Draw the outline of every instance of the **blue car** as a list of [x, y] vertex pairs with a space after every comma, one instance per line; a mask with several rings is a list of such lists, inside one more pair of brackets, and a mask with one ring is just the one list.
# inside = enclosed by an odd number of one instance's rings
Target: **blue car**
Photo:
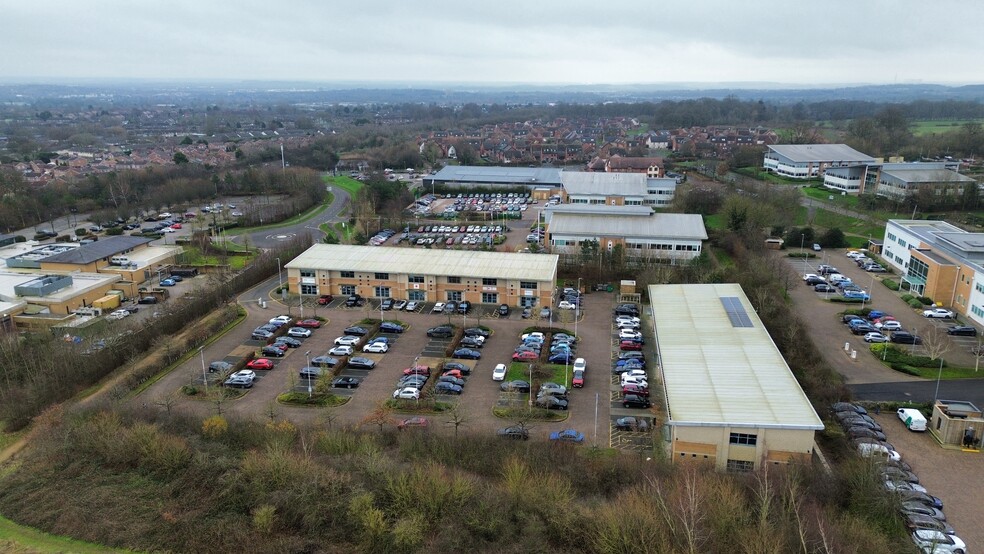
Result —
[[548, 359], [548, 362], [553, 363], [570, 363], [575, 359], [575, 355], [567, 351], [561, 351], [551, 355]]
[[382, 322], [379, 327], [380, 332], [391, 333], [403, 333], [404, 329], [402, 326], [396, 323], [388, 322]]
[[584, 440], [584, 434], [579, 432], [574, 429], [568, 429], [558, 432], [552, 432], [550, 435], [550, 440], [555, 441], [561, 441], [578, 443], [582, 443]]
[[861, 299], [865, 301], [871, 300], [869, 295], [863, 291], [855, 291], [849, 290], [843, 292], [842, 295], [844, 298], [851, 299]]
[[169, 279], [164, 279], [160, 281], [159, 285], [161, 286], [168, 287], [174, 286], [176, 285], [176, 281], [172, 279], [168, 278]]
[[481, 353], [476, 350], [465, 348], [460, 348], [453, 352], [452, 358], [465, 359], [476, 359], [476, 360], [481, 358]]

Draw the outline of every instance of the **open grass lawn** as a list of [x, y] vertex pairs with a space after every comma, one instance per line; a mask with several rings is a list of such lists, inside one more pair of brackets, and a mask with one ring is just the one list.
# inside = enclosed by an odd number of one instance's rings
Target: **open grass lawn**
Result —
[[345, 176], [323, 176], [324, 182], [330, 185], [339, 187], [354, 196], [355, 194], [365, 186], [361, 181]]
[[231, 269], [237, 270], [241, 270], [251, 261], [252, 257], [248, 256], [228, 256], [224, 259], [220, 256], [203, 254], [200, 249], [190, 246], [186, 246], [182, 256], [183, 262], [192, 265], [219, 265], [224, 263], [229, 265]]
[[721, 230], [726, 228], [725, 218], [723, 214], [714, 214], [710, 215], [704, 216], [704, 221], [706, 229], [717, 230]]
[[0, 551], [16, 553], [53, 553], [94, 554], [133, 552], [129, 550], [122, 550], [75, 540], [69, 538], [51, 535], [29, 527], [22, 526], [0, 516]]
[[984, 120], [979, 119], [975, 120], [918, 120], [910, 123], [910, 130], [916, 136], [921, 136], [946, 133], [959, 130], [962, 125], [966, 123], [975, 121], [979, 123], [984, 123]]
[[[820, 208], [815, 208], [814, 218], [812, 222], [812, 227], [825, 229], [838, 228], [847, 235], [847, 239], [852, 242], [852, 246], [858, 246], [863, 243], [854, 244], [859, 240], [866, 244], [869, 239], [883, 237], [885, 227], [856, 219], [852, 217], [839, 214]], [[807, 208], [801, 206], [798, 210], [796, 221], [796, 225], [802, 226], [807, 224]]]
[[[539, 371], [534, 371], [534, 381], [538, 383], [547, 382], [552, 382], [560, 384], [570, 388], [570, 379], [571, 369], [567, 365], [565, 377], [565, 366], [561, 364], [539, 364]], [[509, 367], [506, 377], [506, 381], [519, 380], [530, 381], [530, 372], [529, 363], [525, 362], [512, 362]]]
[[276, 229], [287, 226], [305, 222], [319, 215], [331, 205], [330, 197], [326, 197], [325, 201], [321, 204], [317, 205], [298, 215], [276, 223], [260, 226], [228, 229], [225, 233], [229, 235], [239, 235], [258, 231]]
[[807, 187], [801, 190], [804, 195], [817, 200], [852, 209], [856, 209], [858, 205], [858, 196], [848, 194], [842, 195], [837, 191], [811, 187]]

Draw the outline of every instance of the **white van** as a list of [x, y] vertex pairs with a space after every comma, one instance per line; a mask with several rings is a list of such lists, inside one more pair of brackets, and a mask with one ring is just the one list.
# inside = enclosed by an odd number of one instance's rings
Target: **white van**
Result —
[[927, 421], [923, 414], [917, 410], [910, 408], [898, 408], [897, 413], [898, 417], [906, 426], [911, 431], [924, 432], [927, 428]]
[[111, 259], [111, 264], [116, 265], [127, 265], [131, 262], [127, 256], [113, 256]]

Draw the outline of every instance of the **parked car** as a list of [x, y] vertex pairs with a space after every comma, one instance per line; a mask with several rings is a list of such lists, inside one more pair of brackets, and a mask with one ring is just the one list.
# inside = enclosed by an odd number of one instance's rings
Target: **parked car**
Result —
[[444, 382], [453, 384], [464, 387], [465, 383], [463, 378], [452, 376], [454, 375], [443, 375], [438, 378], [438, 382]]
[[357, 345], [361, 338], [357, 336], [351, 335], [345, 335], [334, 339], [334, 344], [337, 346], [353, 346]]
[[441, 302], [436, 302], [432, 309], [432, 313], [440, 313], [444, 311], [445, 307], [445, 303]]
[[652, 406], [648, 397], [644, 396], [638, 396], [634, 394], [624, 394], [622, 400], [622, 404], [624, 408], [641, 408], [646, 409]]
[[224, 361], [212, 361], [208, 367], [208, 371], [212, 373], [224, 373], [231, 370], [235, 367], [234, 364], [229, 363]]
[[420, 306], [420, 302], [414, 301], [408, 301], [404, 309], [405, 311], [410, 312], [416, 311]]
[[345, 302], [345, 307], [358, 307], [364, 305], [365, 301], [360, 295], [350, 295]]
[[333, 300], [333, 296], [329, 294], [324, 294], [320, 295], [317, 301], [318, 305], [328, 305]]
[[250, 360], [245, 366], [246, 369], [253, 370], [272, 370], [274, 367], [274, 363], [270, 360], [266, 358], [255, 358], [257, 359]]
[[261, 348], [261, 354], [265, 356], [283, 357], [285, 354], [285, 352], [276, 346], [272, 345], [268, 345]]
[[525, 427], [517, 425], [499, 429], [497, 431], [497, 435], [500, 437], [518, 440], [529, 440], [529, 432]]
[[296, 326], [305, 328], [314, 329], [321, 327], [321, 322], [316, 319], [304, 319], [296, 322]]
[[372, 353], [384, 353], [388, 352], [388, 344], [381, 342], [376, 342], [365, 345], [363, 348], [363, 352]]
[[168, 278], [160, 281], [159, 285], [165, 287], [172, 287], [176, 285], [177, 283], [174, 279]]
[[481, 348], [484, 344], [484, 339], [481, 337], [469, 337], [465, 336], [467, 337], [463, 337], [459, 344], [461, 347], [474, 348]]
[[311, 363], [315, 365], [330, 367], [334, 367], [338, 364], [339, 360], [333, 356], [322, 355], [311, 359]]
[[291, 317], [286, 315], [281, 315], [270, 319], [268, 324], [274, 325], [279, 328], [284, 325], [290, 324], [293, 321]]
[[380, 304], [380, 309], [386, 311], [393, 310], [394, 300], [391, 298], [384, 298]]
[[886, 320], [875, 323], [875, 327], [883, 332], [888, 331], [899, 331], [903, 329], [902, 324], [895, 320]]
[[299, 376], [304, 379], [311, 380], [319, 379], [319, 378], [328, 373], [329, 370], [326, 368], [318, 366], [307, 366], [300, 369]]
[[414, 416], [416, 417], [407, 418], [400, 421], [397, 425], [398, 429], [401, 430], [413, 428], [427, 428], [429, 425], [429, 421], [426, 417]]
[[398, 311], [403, 310], [407, 305], [407, 301], [405, 300], [395, 300], [392, 307], [393, 310]]
[[567, 410], [569, 406], [569, 402], [566, 399], [551, 395], [538, 395], [535, 401], [535, 406], [541, 408], [553, 410]]
[[530, 390], [530, 386], [529, 382], [522, 380], [514, 380], [512, 381], [505, 382], [500, 385], [500, 390], [507, 392], [511, 392], [528, 393]]
[[481, 354], [479, 351], [468, 348], [459, 348], [454, 351], [451, 358], [466, 359], [474, 359], [476, 360], [481, 358]]
[[949, 335], [962, 336], [977, 336], [977, 328], [970, 326], [953, 326], [947, 328], [947, 332]]
[[904, 523], [911, 532], [920, 529], [927, 529], [939, 531], [951, 535], [955, 534], [955, 531], [951, 525], [945, 521], [928, 516], [919, 514], [903, 512]]
[[291, 327], [287, 332], [287, 336], [298, 338], [306, 338], [312, 336], [312, 330], [302, 327]]
[[505, 304], [500, 304], [497, 311], [498, 311], [499, 315], [504, 317], [509, 315], [510, 311], [509, 305]]
[[584, 442], [584, 435], [576, 430], [574, 429], [568, 429], [558, 432], [552, 432], [549, 437], [551, 441], [556, 441], [580, 443]]
[[404, 332], [404, 327], [397, 323], [387, 321], [383, 321], [380, 325], [379, 331], [385, 333], [400, 334]]
[[338, 345], [329, 350], [327, 354], [334, 356], [349, 356], [353, 355], [354, 351], [353, 347], [348, 345]]
[[370, 370], [375, 367], [375, 362], [368, 358], [356, 356], [351, 358], [348, 360], [347, 367], [354, 369], [361, 369]]
[[492, 334], [489, 330], [479, 327], [472, 327], [464, 329], [463, 333], [466, 336], [481, 336], [487, 338]]
[[442, 370], [448, 371], [455, 370], [465, 375], [469, 375], [471, 372], [471, 368], [467, 365], [463, 363], [459, 362], [450, 361], [446, 362], [442, 365]]
[[870, 343], [884, 343], [889, 341], [888, 337], [878, 332], [869, 332], [864, 335], [863, 340]]
[[931, 529], [918, 529], [911, 532], [911, 539], [922, 552], [930, 554], [948, 553], [957, 554], [965, 554], [966, 550], [966, 544], [957, 535], [950, 535], [940, 531]]
[[297, 348], [301, 346], [302, 342], [295, 338], [287, 336], [282, 336], [276, 338], [273, 344], [281, 344], [285, 345], [290, 348]]
[[942, 510], [934, 507], [922, 501], [913, 499], [913, 500], [902, 500], [900, 511], [904, 514], [916, 514], [934, 518], [942, 521], [946, 521], [946, 517]]
[[881, 441], [886, 440], [886, 436], [882, 432], [862, 426], [850, 426], [845, 429], [845, 433], [850, 439], [861, 438], [872, 438]]
[[572, 352], [568, 351], [561, 350], [552, 354], [548, 357], [548, 362], [556, 364], [568, 364], [572, 362], [575, 358], [575, 356]]
[[814, 286], [815, 292], [826, 293], [837, 292], [837, 289], [833, 286], [825, 283], [821, 283]]
[[253, 371], [246, 369], [235, 372], [231, 375], [223, 382], [223, 386], [241, 388], [251, 388], [254, 383], [256, 375]]
[[584, 378], [585, 370], [581, 369], [574, 369], [572, 372], [572, 381], [571, 383], [573, 388], [583, 388], [584, 384]]
[[923, 317], [930, 318], [952, 319], [954, 316], [954, 312], [950, 310], [943, 308], [935, 308], [931, 309], [925, 310], [922, 313]]
[[639, 351], [642, 350], [643, 345], [637, 342], [629, 340], [624, 340], [619, 342], [619, 349], [624, 351], [631, 350]]
[[436, 383], [434, 389], [437, 394], [461, 394], [463, 390], [463, 386], [452, 383], [443, 381], [438, 381], [440, 382]]
[[343, 330], [344, 334], [359, 337], [367, 335], [370, 332], [367, 328], [359, 326], [349, 326]]
[[628, 383], [622, 386], [621, 392], [623, 395], [633, 395], [641, 397], [649, 397], [649, 391], [648, 387], [638, 384]]
[[915, 345], [922, 344], [922, 338], [905, 331], [896, 331], [891, 334], [891, 342], [903, 344], [913, 344]]
[[392, 396], [395, 399], [412, 399], [417, 400], [420, 396], [420, 390], [414, 387], [405, 387], [400, 389], [395, 390]]

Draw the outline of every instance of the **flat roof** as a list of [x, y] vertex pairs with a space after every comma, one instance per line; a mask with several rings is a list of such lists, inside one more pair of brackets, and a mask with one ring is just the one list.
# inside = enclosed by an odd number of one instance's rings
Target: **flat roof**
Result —
[[69, 275], [72, 279], [72, 285], [68, 287], [58, 290], [51, 294], [43, 297], [31, 296], [17, 297], [14, 292], [14, 287], [26, 284], [48, 274], [15, 272], [11, 271], [0, 271], [0, 296], [21, 299], [27, 302], [45, 304], [65, 301], [94, 289], [121, 280], [119, 275], [111, 274], [74, 272], [70, 273], [53, 273], [49, 275]]
[[882, 174], [892, 176], [905, 182], [914, 183], [959, 183], [963, 184], [975, 182], [974, 179], [956, 172], [948, 169], [928, 168], [906, 168], [904, 169], [882, 169]]
[[486, 278], [519, 279], [535, 281], [554, 281], [559, 255], [543, 254], [496, 252], [343, 245], [315, 244], [284, 266], [288, 268], [354, 271], [358, 272], [401, 273], [419, 275], [444, 275]]
[[647, 176], [643, 173], [597, 172], [585, 172], [565, 171], [560, 174], [563, 185], [568, 194], [580, 194], [614, 196], [643, 196], [647, 194]]
[[[678, 284], [674, 285], [651, 285], [648, 290], [652, 305], [659, 364], [666, 396], [670, 424], [682, 426], [718, 426], [821, 430], [824, 426], [739, 284]], [[729, 317], [729, 312], [739, 311], [738, 317]]]
[[424, 178], [434, 181], [474, 183], [533, 185], [561, 185], [561, 170], [554, 168], [533, 168], [482, 166], [446, 166], [435, 175], [428, 176]]
[[44, 263], [65, 263], [86, 264], [121, 253], [138, 246], [151, 242], [153, 240], [145, 237], [125, 236], [112, 236], [81, 246], [74, 250], [53, 255], [44, 259]]
[[875, 158], [860, 152], [844, 144], [803, 144], [801, 145], [769, 145], [770, 149], [794, 162], [820, 162], [829, 161], [846, 162], [851, 161], [869, 163], [875, 163]]
[[647, 217], [640, 217], [636, 215], [596, 215], [573, 213], [553, 213], [547, 231], [552, 235], [569, 235], [620, 236], [676, 239], [704, 240], [708, 239], [702, 216], [698, 214], [653, 213]]
[[562, 213], [607, 215], [645, 217], [651, 216], [654, 212], [652, 207], [644, 205], [624, 205], [586, 204], [582, 203], [574, 204], [563, 204], [549, 205], [544, 207], [544, 214], [558, 214]]

